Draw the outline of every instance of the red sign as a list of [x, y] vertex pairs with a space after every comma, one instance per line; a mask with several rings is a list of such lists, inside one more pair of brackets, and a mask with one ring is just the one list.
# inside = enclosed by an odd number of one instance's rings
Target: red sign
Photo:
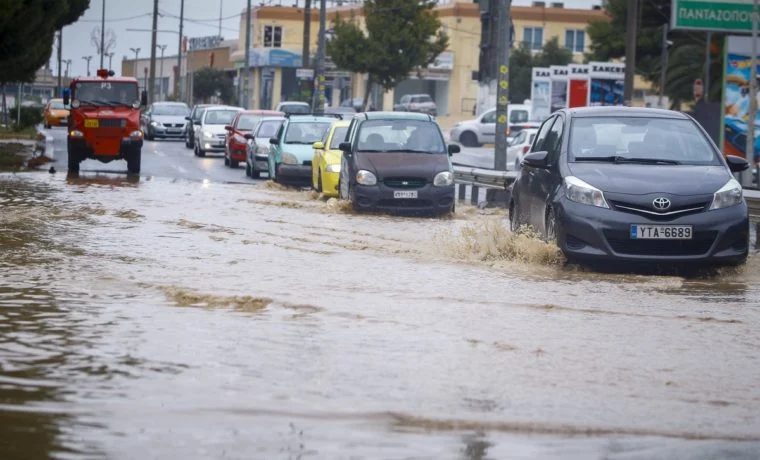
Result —
[[699, 100], [703, 97], [704, 93], [704, 88], [703, 81], [700, 79], [696, 79], [693, 86], [693, 95], [695, 100]]
[[568, 92], [569, 92], [568, 103], [568, 108], [580, 107], [584, 107], [588, 105], [588, 80], [584, 79], [585, 80], [569, 79]]

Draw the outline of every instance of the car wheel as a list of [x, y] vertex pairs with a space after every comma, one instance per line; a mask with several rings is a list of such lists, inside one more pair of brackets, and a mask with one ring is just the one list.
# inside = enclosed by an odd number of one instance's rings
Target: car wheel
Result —
[[80, 168], [80, 160], [79, 156], [69, 150], [68, 155], [68, 172], [71, 174], [79, 174]]
[[128, 155], [126, 159], [127, 161], [127, 169], [129, 174], [139, 174], [141, 170], [141, 150], [135, 150]]
[[322, 171], [318, 169], [317, 184], [316, 191], [320, 193], [322, 193], [323, 189], [322, 188]]
[[251, 177], [251, 168], [250, 164], [246, 161], [246, 168], [245, 173], [247, 177]]
[[234, 161], [230, 159], [228, 161], [230, 168], [235, 169], [237, 169], [239, 165], [238, 161]]
[[228, 158], [226, 153], [225, 152], [224, 159], [224, 165], [229, 167], [230, 166], [230, 162]]
[[517, 204], [514, 200], [510, 202], [509, 213], [509, 217], [510, 229], [514, 234], [520, 229], [519, 209]]
[[474, 132], [469, 131], [465, 131], [467, 132], [462, 133], [460, 137], [461, 144], [467, 147], [476, 147], [480, 146], [477, 137]]
[[557, 243], [557, 222], [556, 215], [553, 209], [549, 207], [546, 212], [544, 230], [544, 237], [547, 242], [552, 243]]
[[346, 168], [341, 167], [341, 172], [339, 178], [339, 198], [342, 200], [349, 200], [348, 178], [347, 173], [344, 173]]

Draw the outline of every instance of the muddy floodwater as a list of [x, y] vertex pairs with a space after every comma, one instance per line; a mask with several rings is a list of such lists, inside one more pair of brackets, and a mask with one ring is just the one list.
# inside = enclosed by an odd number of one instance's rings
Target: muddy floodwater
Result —
[[760, 458], [760, 256], [752, 255], [746, 267], [691, 277], [601, 273], [565, 265], [555, 249], [529, 237], [508, 233], [504, 212], [460, 207], [455, 218], [423, 218], [352, 214], [340, 202], [321, 200], [312, 193], [267, 185], [222, 184], [93, 174], [73, 181], [60, 174], [0, 174], [0, 458], [218, 459], [667, 459]]

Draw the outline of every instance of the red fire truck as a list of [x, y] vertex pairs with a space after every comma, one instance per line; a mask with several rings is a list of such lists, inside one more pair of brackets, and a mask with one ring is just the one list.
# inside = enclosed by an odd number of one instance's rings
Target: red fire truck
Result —
[[95, 159], [104, 163], [119, 159], [126, 159], [128, 174], [140, 174], [141, 150], [143, 143], [143, 133], [140, 128], [140, 108], [147, 105], [147, 92], [139, 92], [138, 80], [130, 77], [115, 77], [114, 72], [106, 69], [98, 69], [95, 77], [80, 77], [73, 79], [68, 92], [64, 94], [64, 104], [71, 107], [68, 125], [67, 145], [69, 173], [78, 173], [80, 162], [86, 159]]

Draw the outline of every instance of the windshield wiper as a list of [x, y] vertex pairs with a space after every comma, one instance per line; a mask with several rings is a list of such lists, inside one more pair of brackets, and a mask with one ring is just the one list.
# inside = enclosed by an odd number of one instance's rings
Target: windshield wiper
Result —
[[312, 142], [300, 141], [290, 141], [292, 142], [286, 141], [286, 144], [305, 145], [312, 145], [312, 144], [317, 141]]
[[591, 162], [597, 161], [600, 162], [623, 163], [657, 164], [677, 165], [681, 164], [679, 161], [667, 159], [645, 158], [627, 157], [616, 155], [610, 156], [587, 156], [575, 157], [575, 161], [582, 162], [586, 161]]

